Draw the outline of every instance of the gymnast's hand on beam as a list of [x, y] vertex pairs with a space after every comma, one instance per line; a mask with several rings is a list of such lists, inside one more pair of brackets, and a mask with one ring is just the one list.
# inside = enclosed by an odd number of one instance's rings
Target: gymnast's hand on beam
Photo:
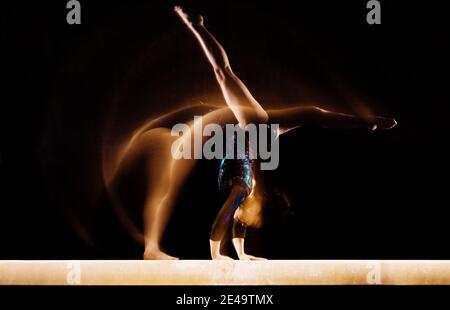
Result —
[[247, 254], [243, 253], [245, 254], [239, 256], [239, 260], [253, 260], [251, 261], [258, 260], [267, 260], [266, 258], [258, 257], [251, 255]]

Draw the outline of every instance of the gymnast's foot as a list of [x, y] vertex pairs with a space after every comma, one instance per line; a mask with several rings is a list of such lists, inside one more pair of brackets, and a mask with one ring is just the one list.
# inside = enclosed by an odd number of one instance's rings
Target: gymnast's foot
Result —
[[159, 248], [155, 247], [149, 247], [147, 246], [146, 248], [143, 256], [144, 260], [178, 260], [178, 258], [176, 257], [171, 256], [161, 251]]
[[394, 128], [397, 124], [396, 120], [392, 118], [380, 117], [376, 117], [373, 124], [370, 125], [369, 129], [374, 130], [388, 130]]
[[177, 14], [188, 27], [204, 26], [203, 25], [204, 18], [200, 15], [195, 18], [191, 18], [186, 12], [184, 12], [182, 7], [180, 6], [176, 6], [175, 5], [174, 10]]

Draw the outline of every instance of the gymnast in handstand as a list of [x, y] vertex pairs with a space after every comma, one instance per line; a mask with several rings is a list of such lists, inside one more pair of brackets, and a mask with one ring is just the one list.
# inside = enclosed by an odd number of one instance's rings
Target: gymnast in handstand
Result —
[[[354, 116], [331, 112], [315, 107], [308, 107], [288, 109], [276, 111], [265, 111], [241, 80], [236, 76], [231, 67], [225, 51], [221, 45], [205, 27], [202, 15], [192, 20], [180, 7], [176, 6], [175, 11], [184, 23], [197, 39], [212, 67], [217, 81], [227, 104], [234, 114], [240, 127], [244, 128], [248, 123], [275, 123], [282, 124], [279, 134], [305, 123], [318, 123], [327, 127], [354, 127], [365, 126], [371, 129], [385, 129], [393, 127], [395, 123], [393, 119], [379, 118], [374, 118], [372, 123], [368, 123]], [[220, 247], [227, 225], [233, 225], [233, 244], [240, 259], [259, 259], [251, 255], [246, 254], [244, 250], [244, 244], [245, 226], [260, 223], [260, 211], [250, 217], [245, 217], [245, 202], [248, 197], [255, 194], [254, 173], [255, 166], [249, 156], [248, 148], [243, 159], [237, 159], [223, 160], [219, 171], [219, 187], [229, 192], [228, 196], [213, 225], [210, 239], [211, 255], [213, 259], [229, 259], [220, 254]]]

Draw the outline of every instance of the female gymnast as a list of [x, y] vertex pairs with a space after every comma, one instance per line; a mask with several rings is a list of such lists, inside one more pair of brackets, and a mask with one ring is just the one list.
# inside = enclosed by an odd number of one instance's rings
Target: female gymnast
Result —
[[[170, 126], [190, 118], [189, 126], [193, 129], [199, 125], [192, 121], [192, 115], [203, 115], [203, 125], [216, 124], [223, 126], [227, 124], [237, 124], [242, 128], [249, 124], [279, 124], [278, 136], [304, 124], [316, 124], [328, 128], [367, 128], [371, 130], [393, 128], [396, 124], [395, 119], [373, 116], [362, 117], [329, 111], [313, 106], [305, 106], [271, 110], [265, 110], [253, 96], [241, 80], [236, 76], [231, 67], [226, 53], [222, 46], [206, 28], [202, 15], [192, 19], [177, 5], [174, 10], [188, 30], [194, 35], [212, 67], [216, 79], [228, 107], [220, 107], [208, 105], [189, 106], [162, 116], [137, 130], [122, 151], [107, 182], [110, 194], [118, 204], [116, 209], [122, 222], [131, 234], [145, 245], [144, 259], [178, 259], [165, 253], [159, 245], [173, 205], [182, 186], [195, 164], [195, 159], [174, 159], [171, 155], [171, 146], [175, 138], [170, 135]], [[211, 259], [232, 259], [220, 253], [226, 229], [232, 224], [233, 236], [232, 243], [240, 260], [256, 260], [260, 258], [247, 254], [244, 249], [245, 230], [247, 226], [258, 227], [261, 223], [261, 192], [255, 182], [255, 162], [249, 155], [251, 150], [247, 149], [243, 157], [239, 159], [223, 159], [219, 171], [219, 188], [227, 197], [213, 224], [210, 236]], [[143, 173], [138, 163], [142, 163], [146, 167], [144, 197], [140, 202], [144, 208], [140, 219], [133, 220], [120, 205], [127, 205], [127, 196], [136, 194], [129, 188], [130, 178]], [[142, 221], [143, 215], [143, 236], [139, 231], [137, 222]], [[193, 139], [191, 133], [185, 139]], [[203, 144], [208, 140], [203, 138]]]

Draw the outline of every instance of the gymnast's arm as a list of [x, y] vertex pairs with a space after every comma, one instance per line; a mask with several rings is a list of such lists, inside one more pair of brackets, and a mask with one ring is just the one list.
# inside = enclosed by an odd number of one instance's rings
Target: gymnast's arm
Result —
[[280, 134], [301, 126], [307, 124], [316, 124], [325, 128], [367, 128], [370, 130], [380, 129], [385, 130], [395, 127], [397, 123], [394, 119], [390, 118], [375, 116], [362, 117], [354, 115], [330, 111], [314, 106], [304, 106], [299, 107], [271, 110], [267, 110], [269, 117], [270, 123], [280, 125]]

